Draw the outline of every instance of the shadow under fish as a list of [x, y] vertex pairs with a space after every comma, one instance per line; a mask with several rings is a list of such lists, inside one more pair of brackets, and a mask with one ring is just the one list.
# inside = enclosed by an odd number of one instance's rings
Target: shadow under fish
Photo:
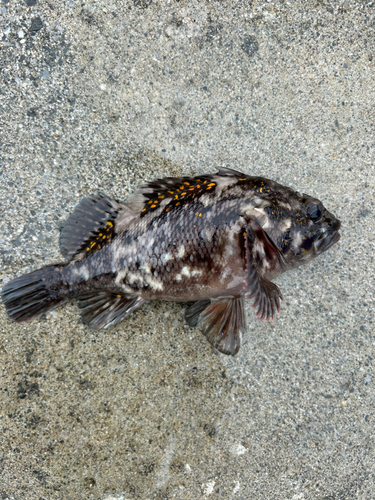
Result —
[[224, 167], [216, 173], [194, 177], [168, 178], [153, 181], [140, 188], [123, 203], [111, 199], [103, 194], [93, 195], [80, 202], [68, 219], [60, 237], [60, 247], [68, 262], [47, 267], [11, 280], [2, 290], [2, 299], [10, 318], [18, 322], [29, 320], [52, 309], [67, 299], [76, 298], [83, 322], [96, 329], [115, 325], [150, 300], [196, 301], [185, 313], [186, 322], [193, 327], [199, 326], [209, 342], [222, 353], [233, 355], [238, 352], [246, 328], [244, 298], [251, 298], [259, 319], [272, 320], [280, 310], [281, 292], [271, 280], [286, 271], [308, 262], [328, 249], [339, 240], [340, 221], [327, 211], [319, 200], [297, 192], [266, 178], [249, 176]]

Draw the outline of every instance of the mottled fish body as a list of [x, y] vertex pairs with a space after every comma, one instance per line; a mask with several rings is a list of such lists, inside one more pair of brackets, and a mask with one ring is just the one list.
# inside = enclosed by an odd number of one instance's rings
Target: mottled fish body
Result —
[[61, 252], [67, 256], [67, 263], [47, 267], [12, 280], [3, 287], [2, 297], [9, 316], [18, 322], [28, 320], [49, 310], [68, 298], [77, 298], [83, 321], [94, 328], [108, 327], [117, 323], [149, 300], [196, 301], [186, 312], [186, 321], [191, 326], [200, 326], [210, 343], [225, 354], [236, 354], [245, 330], [244, 297], [253, 298], [258, 318], [272, 320], [280, 308], [281, 292], [270, 280], [287, 270], [308, 262], [338, 241], [340, 222], [324, 208], [320, 201], [294, 191], [268, 179], [248, 176], [230, 169], [220, 169], [218, 174], [156, 180], [140, 188], [122, 204], [101, 194], [84, 199], [69, 217], [60, 237]]

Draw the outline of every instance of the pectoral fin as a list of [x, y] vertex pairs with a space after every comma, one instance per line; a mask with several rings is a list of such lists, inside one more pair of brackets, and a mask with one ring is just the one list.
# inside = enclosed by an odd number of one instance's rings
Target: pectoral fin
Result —
[[256, 221], [250, 219], [246, 233], [246, 272], [245, 286], [246, 298], [254, 298], [254, 302], [253, 306], [258, 308], [256, 316], [263, 320], [275, 319], [275, 314], [280, 312], [280, 303], [283, 299], [282, 295], [278, 287], [273, 283], [267, 279], [261, 276], [259, 270], [267, 264], [271, 269], [280, 264], [279, 252]]
[[189, 308], [185, 314], [185, 318], [189, 326], [201, 326], [202, 332], [206, 337], [210, 344], [224, 354], [231, 355], [235, 355], [238, 351], [240, 347], [242, 337], [246, 330], [246, 323], [244, 311], [244, 300], [242, 296], [239, 298], [224, 298], [198, 301]]

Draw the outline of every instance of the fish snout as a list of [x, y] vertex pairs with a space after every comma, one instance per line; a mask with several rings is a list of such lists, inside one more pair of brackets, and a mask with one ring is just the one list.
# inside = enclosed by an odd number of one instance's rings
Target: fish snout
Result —
[[341, 234], [340, 236], [339, 230], [341, 226], [341, 222], [332, 215], [328, 213], [330, 217], [324, 216], [324, 224], [327, 226], [325, 230], [314, 243], [314, 247], [316, 255], [317, 255], [325, 251], [329, 248], [334, 244], [339, 241]]

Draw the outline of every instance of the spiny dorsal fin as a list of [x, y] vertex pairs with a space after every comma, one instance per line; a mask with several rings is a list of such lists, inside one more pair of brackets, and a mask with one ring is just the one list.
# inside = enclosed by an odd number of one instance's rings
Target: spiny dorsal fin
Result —
[[224, 176], [235, 176], [239, 177], [240, 176], [244, 176], [244, 174], [236, 170], [232, 169], [228, 167], [220, 167], [218, 170], [218, 171], [217, 175]]
[[126, 199], [126, 203], [133, 211], [139, 213], [142, 218], [151, 212], [155, 211], [162, 206], [166, 212], [175, 206], [179, 206], [183, 202], [198, 197], [204, 193], [213, 191], [217, 185], [215, 175], [203, 175], [195, 177], [185, 177], [177, 178], [169, 177], [152, 181], [142, 186]]
[[102, 194], [96, 194], [88, 197], [81, 201], [67, 220], [60, 236], [60, 249], [62, 254], [66, 256], [69, 260], [75, 257], [76, 259], [80, 258], [97, 250], [111, 241], [115, 235], [126, 228], [127, 223], [131, 221], [135, 216], [131, 209], [125, 205], [117, 202]]

